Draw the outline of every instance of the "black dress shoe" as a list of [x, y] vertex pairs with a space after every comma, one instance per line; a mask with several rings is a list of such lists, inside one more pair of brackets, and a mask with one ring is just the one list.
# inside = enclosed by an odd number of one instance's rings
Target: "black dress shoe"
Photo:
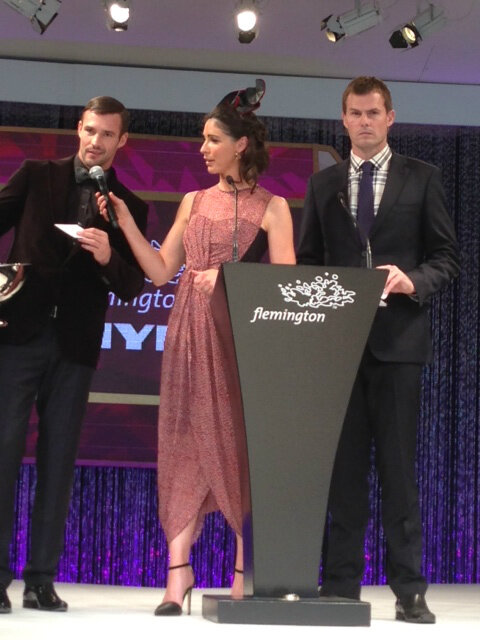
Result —
[[68, 606], [66, 602], [60, 599], [56, 592], [52, 583], [45, 583], [47, 584], [40, 585], [26, 586], [23, 595], [23, 607], [26, 608], [48, 611], [67, 611]]
[[11, 613], [12, 610], [10, 601], [7, 593], [7, 589], [5, 585], [0, 584], [0, 614]]
[[418, 594], [408, 595], [397, 599], [395, 607], [396, 613], [396, 620], [399, 620], [412, 623], [427, 624], [432, 624], [436, 622], [436, 617], [428, 608], [424, 595]]

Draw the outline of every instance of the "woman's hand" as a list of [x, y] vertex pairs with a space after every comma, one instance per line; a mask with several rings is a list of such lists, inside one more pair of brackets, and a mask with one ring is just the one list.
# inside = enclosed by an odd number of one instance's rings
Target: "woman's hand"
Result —
[[195, 289], [200, 292], [208, 296], [212, 295], [218, 274], [218, 269], [206, 269], [208, 270], [200, 271], [192, 270], [194, 278], [193, 283]]
[[[109, 198], [111, 205], [114, 209], [117, 216], [119, 226], [123, 229], [130, 223], [134, 221], [129, 210], [124, 201], [116, 196], [111, 192], [109, 192]], [[105, 196], [97, 192], [96, 195], [98, 205], [100, 213], [105, 220], [109, 223], [109, 218], [107, 210], [107, 202]]]

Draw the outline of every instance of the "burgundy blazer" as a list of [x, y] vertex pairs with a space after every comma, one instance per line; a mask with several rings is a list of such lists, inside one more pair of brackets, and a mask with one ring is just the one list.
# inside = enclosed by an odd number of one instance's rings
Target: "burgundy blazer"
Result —
[[[76, 241], [54, 227], [55, 223], [67, 221], [69, 196], [74, 184], [73, 156], [60, 160], [26, 160], [0, 192], [0, 235], [14, 227], [14, 238], [8, 261], [30, 263], [26, 280], [20, 292], [0, 306], [1, 316], [9, 322], [8, 327], [0, 330], [0, 343], [24, 344], [36, 335], [49, 320], [53, 307], [57, 307], [56, 323], [61, 350], [68, 359], [89, 366], [95, 366], [99, 356], [105, 315], [108, 305], [108, 292], [112, 291], [123, 300], [128, 300], [139, 294], [144, 285], [144, 275], [120, 230], [115, 230], [97, 213], [91, 225], [107, 231], [112, 249], [112, 256], [108, 265], [101, 267], [89, 252], [82, 249]], [[109, 189], [126, 202], [141, 231], [146, 229], [147, 205], [122, 185], [112, 169], [109, 179]]]

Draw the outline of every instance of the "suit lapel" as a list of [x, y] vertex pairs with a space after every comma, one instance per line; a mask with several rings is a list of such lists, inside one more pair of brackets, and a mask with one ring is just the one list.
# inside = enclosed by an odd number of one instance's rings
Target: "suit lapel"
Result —
[[[50, 166], [50, 176], [49, 174], [53, 223], [64, 222], [69, 204], [69, 195], [71, 191], [74, 176], [73, 161], [74, 157], [67, 158], [52, 162]], [[63, 247], [63, 264], [69, 261], [80, 249], [79, 243], [73, 241], [59, 231], [57, 238]]]
[[383, 195], [370, 233], [370, 238], [373, 238], [376, 232], [388, 217], [402, 190], [409, 173], [406, 158], [393, 152]]
[[61, 222], [65, 220], [66, 211], [68, 206], [69, 195], [73, 178], [73, 157], [55, 161], [50, 164], [49, 184], [50, 183], [51, 202], [53, 222]]
[[347, 204], [348, 204], [348, 176], [349, 160], [347, 159], [338, 164], [336, 168], [337, 169], [335, 182], [332, 186], [336, 189], [337, 197], [339, 198], [341, 193], [343, 195]]
[[354, 236], [360, 248], [361, 248], [361, 241], [356, 224], [350, 211], [349, 198], [348, 175], [350, 160], [346, 159], [336, 167], [337, 169], [335, 179], [330, 182], [330, 188], [335, 189], [335, 201], [339, 211], [340, 211], [340, 215], [347, 216]]
[[332, 195], [328, 196], [331, 201], [333, 210], [340, 212], [340, 215], [346, 215], [351, 217], [349, 209], [348, 178], [348, 172], [349, 162], [347, 159], [335, 166], [335, 172], [329, 177], [328, 184], [328, 192]]

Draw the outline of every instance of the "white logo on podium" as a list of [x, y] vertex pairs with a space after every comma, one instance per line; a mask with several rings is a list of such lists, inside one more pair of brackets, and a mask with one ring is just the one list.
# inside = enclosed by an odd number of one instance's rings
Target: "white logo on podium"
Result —
[[336, 309], [344, 306], [347, 304], [353, 304], [356, 292], [345, 290], [338, 281], [338, 274], [333, 274], [325, 273], [324, 276], [317, 275], [312, 282], [304, 282], [297, 280], [294, 284], [278, 285], [284, 298], [285, 302], [292, 302], [302, 308], [319, 309], [320, 307]]

